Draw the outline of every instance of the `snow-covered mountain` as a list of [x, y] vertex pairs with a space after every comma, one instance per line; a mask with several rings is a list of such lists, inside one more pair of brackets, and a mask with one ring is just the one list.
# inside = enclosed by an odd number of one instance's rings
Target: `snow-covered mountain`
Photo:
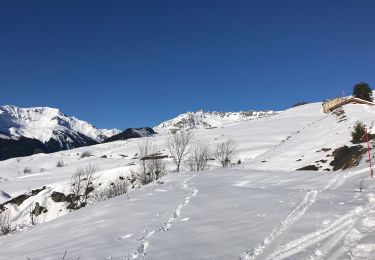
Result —
[[[98, 129], [89, 123], [78, 119], [74, 117], [65, 115], [63, 112], [56, 108], [42, 107], [21, 108], [11, 105], [0, 106], [0, 132], [8, 137], [17, 139], [18, 137], [23, 136], [29, 138], [37, 139], [43, 142], [47, 142], [52, 138], [61, 139], [58, 133], [68, 133], [75, 134], [79, 133], [96, 141], [100, 142], [111, 136], [120, 132], [120, 130], [116, 129], [106, 130], [108, 129]], [[63, 139], [62, 142], [67, 141]]]
[[196, 112], [188, 112], [180, 115], [172, 119], [158, 125], [153, 129], [157, 132], [160, 132], [180, 130], [207, 128], [211, 128], [222, 127], [222, 126], [237, 122], [261, 118], [270, 116], [278, 114], [277, 112], [271, 111], [252, 111], [254, 110], [235, 112], [225, 112], [207, 111], [199, 110]]
[[107, 142], [111, 142], [121, 140], [125, 140], [133, 138], [138, 138], [151, 136], [151, 135], [155, 134], [155, 131], [151, 128], [147, 127], [144, 127], [140, 128], [128, 128], [122, 132], [114, 135], [104, 141]]
[[[16, 143], [23, 142], [22, 148], [20, 145], [20, 150], [29, 150], [24, 153], [15, 152], [14, 155], [29, 155], [32, 150], [37, 148], [40, 150], [48, 152], [69, 149], [101, 142], [110, 137], [121, 132], [117, 129], [98, 129], [89, 123], [78, 119], [74, 117], [66, 115], [58, 109], [46, 107], [21, 108], [11, 105], [0, 106], [0, 137], [3, 147], [7, 145], [14, 149]], [[0, 159], [9, 158], [14, 156], [0, 155]], [[23, 144], [32, 142], [29, 149]], [[42, 148], [45, 144], [45, 149]]]

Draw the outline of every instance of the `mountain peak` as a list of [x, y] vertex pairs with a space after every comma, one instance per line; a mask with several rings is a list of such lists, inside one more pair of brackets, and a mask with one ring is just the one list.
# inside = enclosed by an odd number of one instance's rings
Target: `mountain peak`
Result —
[[6, 135], [11, 138], [17, 138], [21, 136], [37, 139], [43, 142], [46, 142], [52, 138], [54, 138], [55, 132], [73, 132], [82, 134], [96, 141], [101, 141], [121, 131], [116, 129], [110, 130], [103, 129], [103, 130], [95, 128], [92, 124], [67, 115], [57, 108], [43, 107], [20, 108], [13, 105], [5, 105], [0, 107], [0, 132], [4, 135]]
[[180, 130], [194, 129], [199, 128], [214, 128], [237, 122], [261, 118], [271, 116], [277, 114], [277, 112], [271, 111], [256, 111], [252, 110], [235, 112], [228, 112], [208, 111], [198, 110], [195, 112], [188, 112], [181, 114], [174, 118], [170, 120], [164, 122], [154, 127], [154, 131], [160, 132]]
[[11, 154], [22, 156], [33, 154], [36, 147], [40, 151], [47, 152], [51, 152], [79, 147], [99, 143], [121, 131], [117, 129], [98, 129], [91, 124], [87, 122], [65, 114], [59, 109], [47, 107], [39, 107], [21, 108], [11, 105], [0, 106], [0, 141], [2, 146], [0, 150], [0, 159], [9, 158], [9, 153], [3, 154], [7, 149], [13, 151]]

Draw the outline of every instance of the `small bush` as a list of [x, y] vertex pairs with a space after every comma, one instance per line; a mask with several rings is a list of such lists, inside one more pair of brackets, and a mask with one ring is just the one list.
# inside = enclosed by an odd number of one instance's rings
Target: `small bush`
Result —
[[214, 157], [220, 162], [223, 168], [225, 168], [229, 166], [238, 153], [237, 149], [238, 145], [234, 140], [228, 140], [227, 142], [221, 143], [217, 145], [214, 153]]
[[24, 174], [28, 174], [32, 172], [31, 168], [27, 167], [25, 167], [23, 171]]
[[359, 181], [359, 182], [355, 184], [358, 189], [359, 192], [362, 192], [364, 190], [365, 186], [365, 177], [362, 176]]
[[143, 161], [141, 165], [131, 172], [136, 176], [137, 176], [137, 180], [143, 185], [145, 185], [151, 183], [156, 180], [160, 179], [161, 177], [165, 175], [166, 171], [166, 167], [165, 162], [162, 161], [162, 159], [153, 159], [151, 160]]
[[61, 161], [58, 161], [56, 166], [59, 167], [64, 167], [64, 162], [60, 160]]
[[210, 155], [209, 147], [205, 146], [195, 146], [190, 153], [189, 157], [188, 158], [188, 165], [191, 171], [199, 171], [206, 170], [208, 167], [208, 159]]
[[305, 101], [300, 101], [296, 103], [291, 107], [295, 107], [305, 105], [309, 103]]
[[[114, 181], [110, 182], [109, 184], [102, 188], [97, 190], [94, 195], [94, 198], [96, 202], [102, 201], [116, 197], [125, 194], [127, 194], [131, 187], [131, 181], [130, 179], [119, 176], [119, 178]], [[128, 198], [129, 200], [129, 195]]]
[[78, 209], [87, 205], [90, 195], [90, 193], [94, 190], [93, 183], [98, 177], [97, 174], [98, 169], [94, 166], [90, 165], [85, 168], [79, 168], [76, 172], [72, 177], [71, 186], [71, 192], [73, 201], [69, 207], [74, 210]]
[[355, 144], [361, 143], [366, 141], [366, 128], [364, 124], [361, 122], [359, 121], [354, 125], [354, 129], [352, 133], [351, 132], [352, 138], [352, 143]]
[[86, 151], [82, 153], [80, 157], [81, 158], [91, 157], [92, 155], [92, 153], [88, 151]]
[[13, 231], [10, 223], [9, 216], [9, 212], [3, 212], [1, 213], [0, 214], [0, 235], [6, 235], [12, 232]]

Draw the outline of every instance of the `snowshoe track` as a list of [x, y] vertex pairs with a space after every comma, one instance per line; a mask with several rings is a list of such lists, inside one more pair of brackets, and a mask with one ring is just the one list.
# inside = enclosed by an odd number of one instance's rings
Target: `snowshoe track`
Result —
[[183, 208], [187, 206], [190, 202], [190, 200], [198, 194], [198, 189], [189, 186], [188, 182], [196, 176], [194, 175], [189, 178], [186, 178], [182, 183], [182, 189], [189, 191], [189, 195], [185, 197], [185, 198], [177, 207], [172, 213], [168, 220], [162, 223], [159, 228], [151, 230], [152, 231], [144, 230], [145, 235], [136, 240], [141, 243], [133, 252], [128, 255], [125, 259], [129, 260], [132, 259], [147, 259], [148, 257], [146, 251], [149, 245], [148, 239], [149, 240], [151, 236], [160, 232], [164, 232], [170, 229], [175, 221], [180, 217]]

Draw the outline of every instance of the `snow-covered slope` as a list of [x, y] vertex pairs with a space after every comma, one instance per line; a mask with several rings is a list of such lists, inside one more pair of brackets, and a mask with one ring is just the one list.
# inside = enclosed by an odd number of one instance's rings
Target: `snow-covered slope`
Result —
[[172, 119], [162, 123], [153, 128], [157, 132], [161, 132], [177, 130], [197, 129], [202, 128], [210, 128], [221, 127], [232, 123], [266, 117], [277, 114], [273, 111], [254, 111], [226, 112], [207, 112], [200, 110], [196, 112], [188, 112], [180, 115]]
[[120, 130], [114, 129], [110, 130], [104, 129], [98, 129], [87, 122], [66, 115], [58, 109], [45, 107], [20, 108], [10, 105], [0, 106], [0, 132], [8, 137], [17, 139], [18, 137], [22, 136], [39, 140], [43, 142], [48, 142], [51, 138], [60, 139], [58, 135], [61, 133], [67, 132], [73, 134], [79, 133], [88, 137], [98, 142], [100, 142], [109, 137], [120, 132]]
[[0, 106], [0, 160], [14, 157], [25, 156], [40, 152], [53, 152], [61, 150], [70, 149], [82, 146], [95, 144], [104, 140], [120, 132], [120, 130], [114, 129], [110, 130], [104, 129], [98, 129], [86, 122], [66, 115], [57, 109], [45, 107], [21, 108], [9, 105]]
[[[10, 235], [0, 237], [2, 248], [0, 259], [60, 259], [67, 249], [67, 259], [192, 259], [375, 259], [375, 184], [373, 179], [368, 178], [368, 163], [365, 157], [357, 167], [346, 171], [333, 172], [330, 164], [333, 160], [332, 151], [345, 145], [352, 146], [350, 133], [356, 120], [362, 121], [371, 128], [375, 115], [375, 108], [364, 105], [347, 105], [342, 112], [334, 114], [323, 114], [321, 103], [314, 103], [282, 111], [273, 116], [227, 124], [214, 128], [193, 128], [193, 145], [207, 145], [212, 149], [219, 143], [232, 139], [238, 143], [238, 158], [242, 162], [227, 169], [220, 169], [217, 160], [209, 160], [209, 170], [201, 172], [189, 172], [187, 165], [183, 164], [181, 173], [175, 173], [171, 158], [163, 159], [167, 164], [168, 174], [159, 182], [133, 189], [129, 194], [91, 205], [74, 212], [69, 212], [63, 202], [54, 203], [50, 196], [56, 191], [67, 194], [72, 186], [71, 179], [78, 169], [93, 165], [99, 168], [95, 187], [109, 185], [120, 176], [129, 176], [139, 162], [138, 146], [147, 140], [155, 146], [160, 153], [167, 154], [166, 141], [171, 135], [166, 131], [151, 137], [112, 142], [49, 154], [40, 154], [0, 162], [0, 189], [14, 199], [23, 194], [34, 194], [19, 204], [5, 205], [13, 224], [21, 229]], [[34, 219], [37, 225], [31, 226], [30, 211], [37, 203], [48, 210]], [[309, 165], [317, 165], [318, 171], [314, 172], [294, 170]], [[363, 176], [365, 185], [362, 192], [358, 192], [358, 184]], [[59, 161], [63, 161], [63, 167], [57, 167]], [[92, 155], [87, 157], [81, 157], [85, 153]], [[36, 194], [34, 190], [44, 188]]]

